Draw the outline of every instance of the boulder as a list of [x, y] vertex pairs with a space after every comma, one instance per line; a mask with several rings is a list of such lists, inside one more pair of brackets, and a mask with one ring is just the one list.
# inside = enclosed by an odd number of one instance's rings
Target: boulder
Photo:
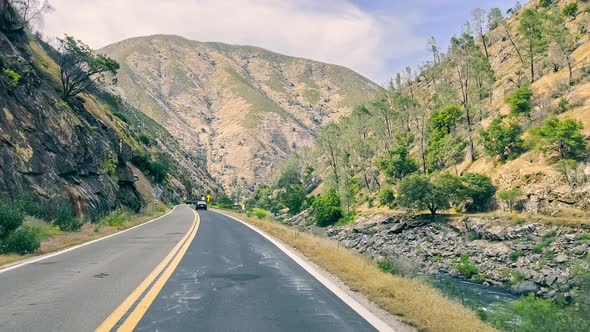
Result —
[[524, 280], [515, 285], [514, 284], [511, 288], [511, 292], [516, 295], [521, 295], [531, 293], [535, 293], [539, 290], [539, 286], [534, 282], [529, 280]]

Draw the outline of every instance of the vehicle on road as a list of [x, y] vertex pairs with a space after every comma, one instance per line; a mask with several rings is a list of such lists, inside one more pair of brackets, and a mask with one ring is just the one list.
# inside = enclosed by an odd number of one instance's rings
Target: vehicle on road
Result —
[[195, 208], [196, 210], [201, 209], [207, 210], [207, 203], [203, 200], [198, 200], [195, 204]]

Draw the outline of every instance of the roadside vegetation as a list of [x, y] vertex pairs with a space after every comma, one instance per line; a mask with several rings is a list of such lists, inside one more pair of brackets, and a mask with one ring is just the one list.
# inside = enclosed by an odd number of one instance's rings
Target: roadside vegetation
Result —
[[0, 201], [0, 266], [21, 259], [27, 255], [41, 254], [55, 251], [96, 239], [145, 222], [163, 214], [169, 210], [167, 206], [161, 203], [148, 207], [137, 213], [127, 210], [115, 210], [96, 220], [85, 220], [78, 218], [68, 202], [49, 202], [45, 204], [38, 203], [32, 195], [22, 194], [10, 201]]

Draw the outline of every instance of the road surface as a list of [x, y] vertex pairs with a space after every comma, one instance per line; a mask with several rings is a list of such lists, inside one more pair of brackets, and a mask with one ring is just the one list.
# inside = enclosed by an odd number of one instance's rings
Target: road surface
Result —
[[7, 271], [0, 271], [0, 331], [90, 331], [95, 330], [182, 331], [374, 331], [373, 326], [277, 247], [255, 231], [240, 223], [213, 211], [199, 211], [200, 218], [187, 206], [180, 206], [165, 217], [115, 236], [39, 261]]

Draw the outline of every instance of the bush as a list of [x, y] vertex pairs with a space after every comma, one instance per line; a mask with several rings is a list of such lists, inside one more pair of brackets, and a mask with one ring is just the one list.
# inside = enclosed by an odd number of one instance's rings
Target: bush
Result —
[[318, 226], [323, 227], [331, 225], [336, 224], [343, 215], [340, 205], [340, 199], [335, 189], [329, 189], [326, 193], [319, 195], [314, 201], [312, 205], [312, 209], [311, 214], [315, 221]]
[[491, 178], [486, 175], [475, 173], [467, 173], [461, 177], [465, 183], [466, 188], [468, 197], [472, 198], [473, 206], [468, 206], [468, 210], [477, 211], [484, 211], [489, 208], [490, 200], [494, 196], [496, 189], [492, 182]]
[[377, 161], [377, 165], [379, 169], [383, 171], [386, 175], [392, 178], [399, 179], [403, 178], [409, 174], [414, 173], [418, 171], [418, 165], [416, 161], [409, 156], [408, 148], [404, 147], [400, 147], [387, 153], [388, 155], [380, 157]]
[[21, 79], [21, 75], [17, 72], [13, 70], [7, 69], [3, 69], [2, 72], [3, 75], [7, 77], [10, 81], [10, 85], [13, 87], [16, 87], [19, 83]]
[[120, 210], [114, 210], [102, 218], [98, 221], [98, 224], [106, 225], [114, 227], [120, 227], [129, 219], [129, 215], [126, 211]]
[[523, 85], [509, 94], [506, 98], [506, 102], [511, 106], [512, 113], [518, 115], [522, 115], [529, 116], [532, 109], [531, 99], [533, 95], [532, 91], [528, 85]]
[[6, 238], [2, 242], [2, 252], [7, 253], [14, 253], [22, 255], [34, 253], [40, 246], [40, 237], [37, 231], [31, 227], [27, 226], [22, 226], [24, 227], [19, 228], [13, 232]]
[[288, 184], [284, 192], [279, 195], [278, 199], [280, 203], [289, 209], [288, 213], [291, 215], [294, 215], [300, 212], [302, 207], [305, 200], [305, 190], [302, 184]]
[[379, 193], [379, 202], [381, 206], [387, 206], [390, 208], [394, 208], [395, 196], [394, 190], [391, 187], [387, 186], [382, 186]]
[[445, 188], [442, 188], [436, 184], [432, 183], [428, 177], [421, 175], [413, 174], [403, 179], [398, 188], [398, 204], [403, 207], [416, 210], [423, 210], [428, 209], [433, 217], [439, 209], [445, 209], [450, 207], [449, 199], [449, 195]]
[[478, 274], [478, 270], [476, 266], [470, 261], [468, 256], [464, 254], [459, 260], [455, 260], [454, 263], [455, 263], [454, 268], [456, 269], [462, 274], [468, 278], [469, 278], [477, 274]]
[[396, 265], [394, 261], [388, 259], [384, 259], [377, 262], [377, 265], [379, 269], [383, 272], [391, 274], [397, 274], [397, 270]]
[[536, 298], [534, 294], [530, 295], [512, 303], [510, 307], [506, 310], [491, 311], [489, 321], [500, 330], [511, 331], [533, 332], [540, 331], [588, 331], [590, 327], [590, 323], [584, 319], [582, 315], [577, 313], [575, 308], [565, 308], [556, 304], [550, 300]]
[[259, 208], [255, 208], [253, 209], [253, 213], [258, 219], [262, 219], [266, 218], [267, 214], [267, 211], [263, 209]]
[[70, 204], [66, 203], [60, 203], [58, 202], [48, 206], [46, 214], [48, 219], [61, 230], [70, 232], [74, 231], [78, 231], [82, 226], [82, 222], [76, 215], [73, 209]]
[[32, 193], [20, 193], [13, 199], [12, 203], [12, 207], [17, 209], [23, 213], [23, 214], [39, 218], [43, 217], [45, 213], [43, 206], [39, 203]]
[[523, 150], [523, 141], [520, 137], [522, 132], [520, 127], [514, 120], [504, 124], [504, 117], [500, 116], [495, 118], [487, 129], [480, 130], [480, 142], [483, 146], [485, 151], [488, 155], [493, 157], [498, 156], [502, 160], [512, 159], [517, 157]]
[[584, 135], [580, 132], [583, 127], [582, 123], [576, 120], [567, 118], [562, 120], [554, 117], [545, 120], [541, 127], [531, 128], [532, 139], [538, 149], [544, 152], [552, 152], [558, 155], [560, 160], [567, 159], [579, 160], [584, 158], [587, 151], [586, 144], [584, 140]]
[[508, 189], [499, 191], [497, 195], [499, 199], [505, 202], [510, 212], [512, 212], [514, 208], [514, 205], [517, 199], [521, 197], [523, 195], [521, 190], [519, 189], [521, 188], [511, 188], [513, 189]]
[[566, 16], [570, 17], [574, 17], [577, 15], [578, 9], [579, 8], [577, 2], [571, 2], [564, 6], [564, 7], [562, 11], [563, 15]]
[[6, 205], [0, 202], [0, 240], [7, 238], [9, 235], [22, 225], [23, 221], [23, 216], [20, 210], [14, 208]]

